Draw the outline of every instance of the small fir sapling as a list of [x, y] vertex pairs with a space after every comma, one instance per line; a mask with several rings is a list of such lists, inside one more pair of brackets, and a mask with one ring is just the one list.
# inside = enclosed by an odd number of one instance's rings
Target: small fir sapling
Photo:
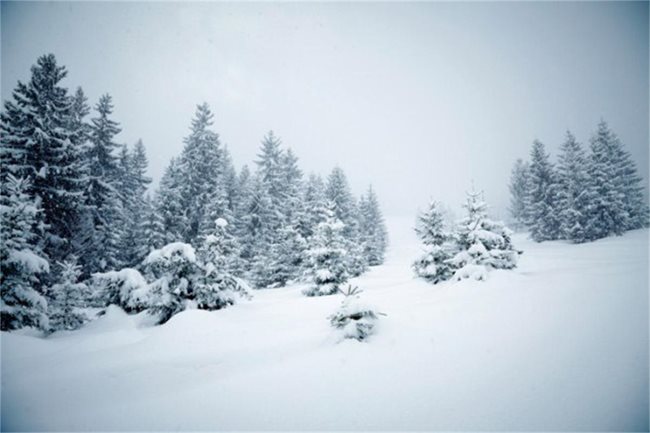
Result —
[[359, 341], [365, 341], [370, 335], [374, 333], [375, 323], [379, 315], [386, 315], [377, 311], [373, 308], [360, 302], [359, 294], [362, 292], [358, 287], [349, 285], [345, 291], [339, 289], [338, 292], [345, 296], [339, 308], [335, 313], [328, 317], [331, 325], [342, 333], [343, 338], [348, 339], [355, 339]]

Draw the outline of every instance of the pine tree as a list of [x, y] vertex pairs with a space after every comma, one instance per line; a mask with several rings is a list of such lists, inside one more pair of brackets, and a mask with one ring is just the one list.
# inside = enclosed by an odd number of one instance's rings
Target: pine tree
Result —
[[334, 202], [329, 202], [325, 209], [325, 220], [318, 225], [308, 252], [310, 259], [310, 272], [313, 279], [314, 285], [305, 290], [304, 294], [308, 296], [318, 296], [335, 294], [347, 280], [350, 274], [348, 267], [349, 261], [347, 257], [346, 241], [343, 235], [344, 224], [335, 216], [335, 206]]
[[124, 236], [122, 240], [122, 252], [123, 262], [127, 267], [132, 267], [141, 262], [146, 256], [150, 252], [145, 233], [145, 229], [147, 213], [146, 192], [151, 180], [146, 174], [148, 163], [144, 146], [141, 140], [137, 140], [131, 153], [125, 150], [121, 159], [121, 171], [123, 172], [120, 192], [125, 219]]
[[225, 219], [220, 218], [215, 221], [215, 228], [213, 232], [205, 237], [204, 241], [199, 251], [199, 257], [201, 261], [202, 274], [196, 283], [195, 296], [197, 305], [200, 309], [215, 310], [234, 304], [238, 298], [249, 298], [249, 285], [232, 274], [232, 270], [238, 266], [232, 261], [238, 259], [238, 246], [236, 240], [228, 230], [229, 225]]
[[59, 282], [50, 287], [49, 292], [50, 297], [49, 308], [50, 315], [49, 319], [50, 323], [50, 330], [54, 331], [67, 330], [75, 330], [82, 326], [88, 319], [83, 309], [87, 300], [89, 299], [89, 287], [84, 283], [79, 281], [81, 274], [81, 267], [77, 263], [76, 259], [73, 255], [69, 260], [58, 264], [60, 269], [59, 274]]
[[309, 240], [314, 234], [319, 223], [323, 222], [326, 214], [322, 211], [326, 204], [325, 191], [325, 185], [321, 177], [311, 173], [304, 187], [303, 194], [303, 207], [304, 211], [299, 222], [299, 231], [304, 239]]
[[521, 229], [524, 228], [527, 220], [526, 215], [526, 200], [528, 188], [529, 164], [521, 159], [517, 159], [511, 173], [509, 188], [511, 195], [509, 211], [517, 229]]
[[90, 146], [87, 158], [90, 162], [90, 177], [85, 194], [87, 206], [91, 215], [92, 235], [92, 245], [86, 255], [82, 257], [84, 268], [92, 272], [99, 270], [119, 269], [122, 264], [120, 257], [121, 253], [120, 249], [123, 232], [124, 217], [119, 185], [121, 174], [116, 153], [118, 146], [113, 139], [120, 131], [119, 124], [110, 118], [113, 111], [112, 98], [107, 94], [101, 97], [95, 108], [98, 116], [92, 119]]
[[367, 268], [368, 263], [363, 253], [359, 240], [359, 229], [358, 225], [359, 219], [358, 209], [356, 201], [350, 190], [345, 174], [341, 168], [337, 167], [332, 170], [328, 178], [326, 189], [326, 198], [333, 203], [333, 210], [336, 217], [344, 224], [343, 235], [346, 240], [346, 248], [348, 252], [348, 269], [352, 276], [360, 276]]
[[558, 195], [558, 208], [560, 213], [561, 229], [561, 237], [577, 243], [586, 241], [585, 225], [588, 212], [588, 196], [587, 192], [588, 178], [585, 154], [581, 146], [570, 132], [567, 132], [567, 137], [561, 148], [561, 152], [559, 156], [558, 175], [559, 190]]
[[224, 185], [224, 157], [219, 135], [210, 129], [213, 124], [213, 115], [208, 105], [204, 103], [198, 106], [191, 127], [190, 133], [185, 140], [185, 145], [179, 161], [182, 182], [180, 185], [181, 201], [187, 220], [187, 226], [183, 236], [184, 242], [198, 244], [206, 234], [211, 231], [214, 221], [219, 217], [225, 216], [230, 217], [228, 210], [226, 191]]
[[233, 212], [233, 219], [234, 231], [238, 239], [241, 240], [246, 237], [246, 217], [248, 213], [248, 207], [252, 199], [252, 183], [250, 171], [247, 165], [244, 165], [241, 169], [237, 177], [236, 182], [237, 198]]
[[25, 192], [32, 189], [27, 179], [18, 179], [8, 173], [2, 183], [2, 193], [0, 197], [0, 245], [0, 291], [2, 295], [2, 301], [0, 305], [1, 330], [19, 329], [25, 326], [48, 329], [47, 302], [41, 291], [40, 276], [49, 271], [49, 262], [44, 258], [38, 242], [43, 226], [39, 222], [38, 215], [41, 211], [36, 200]]
[[67, 74], [65, 67], [58, 65], [53, 54], [40, 56], [31, 70], [31, 77], [28, 83], [19, 82], [13, 92], [13, 99], [5, 102], [1, 125], [0, 164], [3, 168], [0, 182], [5, 183], [8, 175], [28, 180], [29, 189], [26, 194], [39, 200], [43, 211], [41, 216], [48, 227], [44, 245], [46, 254], [55, 260], [70, 253], [72, 248], [69, 240], [76, 231], [81, 205], [82, 187], [86, 180], [79, 130], [74, 128], [75, 118], [81, 114], [73, 111], [73, 99], [60, 84]]
[[376, 194], [371, 186], [370, 186], [365, 196], [362, 197], [359, 203], [359, 227], [360, 239], [363, 251], [363, 255], [370, 266], [375, 266], [383, 263], [388, 240], [387, 236], [387, 232]]
[[538, 242], [558, 239], [560, 235], [560, 219], [558, 207], [558, 200], [559, 187], [556, 173], [543, 144], [535, 139], [531, 152], [531, 160], [529, 170], [529, 188], [526, 201], [527, 226], [530, 230], [531, 238]]
[[444, 219], [438, 203], [432, 200], [427, 210], [419, 215], [417, 221], [415, 230], [422, 243], [424, 244], [424, 253], [413, 265], [414, 270], [418, 276], [434, 284], [448, 279], [454, 274], [454, 268], [449, 262], [455, 252], [455, 247], [452, 242], [452, 235], [445, 230]]
[[465, 278], [484, 280], [487, 276], [487, 269], [511, 269], [517, 266], [518, 253], [511, 242], [511, 231], [500, 222], [494, 221], [487, 217], [487, 206], [481, 196], [483, 195], [472, 191], [468, 193], [468, 197], [464, 207], [467, 211], [467, 215], [461, 222], [455, 235], [456, 247], [458, 251], [448, 262], [457, 268], [452, 279], [459, 280]]
[[164, 243], [178, 242], [183, 240], [183, 233], [188, 232], [188, 220], [186, 214], [186, 209], [183, 204], [182, 189], [183, 179], [179, 163], [177, 158], [172, 158], [161, 179], [156, 202], [155, 201], [156, 214], [162, 219], [163, 231], [165, 238]]
[[[607, 137], [609, 140], [609, 145], [616, 174], [615, 181], [616, 187], [623, 196], [623, 208], [626, 214], [626, 219], [625, 230], [629, 230], [647, 227], [649, 223], [650, 212], [644, 198], [644, 193], [643, 180], [637, 173], [636, 165], [632, 159], [630, 154], [625, 148], [623, 144], [614, 132], [610, 130], [605, 121], [601, 121], [598, 137]], [[600, 133], [601, 129], [605, 132]]]
[[156, 202], [160, 199], [157, 195], [153, 201], [148, 194], [145, 198], [145, 212], [143, 230], [144, 244], [146, 248], [147, 254], [153, 250], [161, 248], [166, 242], [164, 222], [158, 211], [159, 207]]
[[302, 215], [304, 210], [301, 193], [302, 187], [302, 173], [297, 164], [298, 160], [290, 149], [280, 155], [280, 180], [282, 184], [280, 188], [284, 195], [281, 210], [282, 218], [274, 241], [269, 252], [269, 271], [272, 285], [280, 287], [284, 286], [290, 281], [298, 279], [303, 274], [306, 257], [306, 243], [300, 231], [300, 224], [303, 219]]
[[268, 195], [273, 212], [278, 214], [278, 218], [274, 218], [274, 221], [268, 221], [275, 228], [279, 227], [281, 223], [280, 217], [287, 194], [283, 189], [285, 177], [283, 171], [283, 153], [281, 147], [281, 141], [271, 130], [262, 140], [260, 152], [258, 155], [257, 166], [257, 172], [259, 176], [265, 192]]
[[600, 121], [596, 134], [591, 139], [590, 148], [591, 152], [588, 166], [589, 186], [586, 192], [589, 204], [589, 211], [585, 225], [586, 239], [591, 240], [602, 238], [613, 234], [620, 235], [625, 231], [629, 224], [629, 216], [625, 200], [625, 194], [623, 185], [619, 150], [620, 144], [617, 138], [604, 121]]
[[345, 296], [339, 308], [333, 315], [329, 316], [330, 324], [336, 329], [342, 332], [343, 338], [354, 339], [361, 341], [366, 340], [370, 335], [374, 333], [375, 323], [381, 313], [378, 312], [373, 308], [360, 301], [360, 294], [362, 291], [356, 287], [348, 286], [347, 290], [339, 292]]

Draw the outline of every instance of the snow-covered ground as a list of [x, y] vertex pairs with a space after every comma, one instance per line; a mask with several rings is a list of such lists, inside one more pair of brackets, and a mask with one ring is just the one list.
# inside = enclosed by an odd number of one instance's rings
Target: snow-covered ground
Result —
[[56, 334], [46, 339], [26, 335], [2, 333], [2, 430], [380, 430], [605, 430], [628, 431], [648, 429], [648, 230], [638, 231], [584, 245], [570, 245], [563, 242], [536, 244], [518, 236], [516, 246], [526, 251], [515, 271], [492, 271], [487, 282], [466, 281], [433, 286], [413, 278], [409, 263], [420, 253], [409, 219], [395, 219], [388, 221], [392, 244], [385, 264], [353, 282], [364, 289], [363, 299], [388, 315], [380, 319], [376, 334], [366, 342], [340, 341], [326, 319], [342, 301], [340, 296], [306, 298], [298, 286], [255, 292], [255, 299], [218, 312], [190, 311], [177, 315], [163, 326], [151, 327], [144, 316], [128, 316], [116, 308], [78, 332]]

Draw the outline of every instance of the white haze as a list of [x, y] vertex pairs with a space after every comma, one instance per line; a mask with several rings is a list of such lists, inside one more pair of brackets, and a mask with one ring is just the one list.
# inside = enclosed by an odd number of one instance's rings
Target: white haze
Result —
[[30, 67], [38, 56], [52, 51], [70, 72], [64, 84], [72, 89], [81, 84], [93, 104], [104, 91], [114, 96], [115, 118], [123, 128], [118, 140], [131, 144], [141, 137], [148, 149], [151, 174], [157, 182], [170, 158], [180, 152], [196, 104], [207, 100], [215, 113], [216, 129], [230, 149], [237, 167], [254, 162], [261, 137], [271, 128], [299, 155], [303, 169], [326, 174], [335, 164], [343, 167], [357, 194], [372, 182], [387, 213], [411, 215], [432, 197], [456, 208], [472, 182], [484, 191], [496, 214], [505, 215], [509, 171], [516, 158], [527, 156], [532, 139], [539, 138], [555, 153], [569, 127], [584, 144], [600, 119], [605, 118], [631, 151], [642, 175], [648, 180], [648, 3], [308, 3], [23, 3], [1, 2], [2, 97], [5, 101], [18, 80], [28, 80]]

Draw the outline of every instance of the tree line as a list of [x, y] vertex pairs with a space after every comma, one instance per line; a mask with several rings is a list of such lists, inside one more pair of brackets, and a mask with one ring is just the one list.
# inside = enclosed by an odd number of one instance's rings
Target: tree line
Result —
[[538, 242], [549, 240], [565, 239], [577, 243], [586, 242], [649, 226], [650, 212], [644, 198], [644, 187], [631, 156], [615, 133], [611, 130], [605, 121], [601, 121], [592, 137], [587, 152], [571, 132], [567, 132], [565, 141], [561, 146], [557, 164], [552, 163], [542, 141], [534, 140], [529, 161], [517, 160], [512, 170], [509, 188], [511, 193], [510, 213], [517, 227], [529, 230], [532, 239]]
[[[314, 174], [305, 177], [292, 150], [283, 148], [280, 139], [271, 131], [263, 138], [253, 171], [246, 166], [237, 171], [228, 150], [213, 127], [213, 115], [207, 104], [198, 105], [180, 155], [172, 159], [153, 195], [149, 193], [148, 160], [141, 140], [129, 147], [116, 141], [121, 129], [114, 117], [111, 95], [103, 95], [91, 110], [82, 88], [71, 93], [61, 83], [68, 72], [51, 53], [40, 57], [32, 68], [29, 82], [19, 82], [1, 112], [0, 234], [3, 246], [0, 256], [2, 300], [2, 330], [31, 326], [43, 329], [72, 329], [84, 321], [82, 308], [115, 302], [135, 311], [168, 298], [173, 280], [185, 289], [185, 301], [218, 308], [233, 302], [225, 293], [230, 290], [245, 292], [244, 287], [278, 287], [297, 280], [314, 280], [315, 271], [323, 264], [316, 260], [315, 248], [321, 253], [331, 244], [323, 238], [324, 224], [341, 225], [341, 235], [334, 240], [344, 248], [340, 264], [346, 276], [358, 276], [369, 267], [382, 263], [388, 239], [377, 197], [371, 186], [359, 199], [352, 193], [343, 170], [335, 167], [326, 179]], [[179, 306], [160, 307], [164, 317]], [[147, 291], [142, 290], [144, 280], [149, 285]]]

